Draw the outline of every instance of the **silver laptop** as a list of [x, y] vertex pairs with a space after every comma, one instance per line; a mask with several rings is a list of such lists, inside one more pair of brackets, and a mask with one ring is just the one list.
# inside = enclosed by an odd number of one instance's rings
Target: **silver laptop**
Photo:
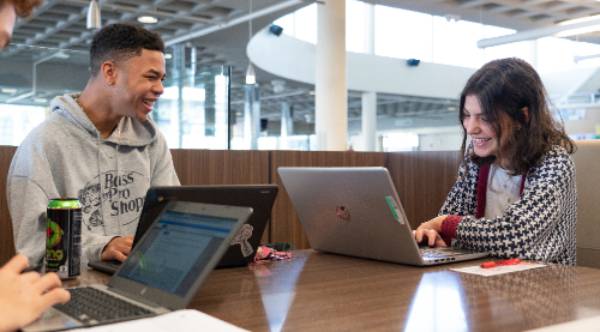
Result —
[[167, 204], [130, 254], [128, 258], [105, 286], [100, 284], [70, 289], [71, 299], [67, 304], [55, 306], [34, 323], [26, 327], [23, 331], [38, 331], [59, 330], [87, 326], [91, 326], [129, 320], [156, 315], [183, 308], [188, 305], [205, 279], [212, 270], [228, 247], [234, 235], [252, 212], [251, 208], [178, 201], [172, 201]]
[[299, 217], [312, 248], [321, 251], [359, 257], [420, 266], [441, 264], [484, 257], [489, 254], [466, 251], [450, 248], [420, 248], [413, 238], [411, 227], [407, 219], [387, 169], [380, 167], [319, 168], [307, 167], [279, 167], [278, 173]]

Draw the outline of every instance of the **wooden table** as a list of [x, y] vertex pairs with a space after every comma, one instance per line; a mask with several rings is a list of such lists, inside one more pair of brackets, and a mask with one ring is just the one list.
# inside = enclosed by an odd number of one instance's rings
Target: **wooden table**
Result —
[[[450, 266], [471, 265], [475, 262], [428, 268], [413, 267], [306, 251], [295, 251], [293, 260], [268, 263], [251, 267], [215, 270], [209, 277], [190, 306], [201, 311], [253, 331], [362, 331], [366, 330], [451, 331], [519, 331], [600, 315], [600, 268], [554, 266], [491, 277], [483, 277], [448, 271]], [[77, 280], [68, 284], [86, 284], [92, 282], [106, 282], [107, 276], [93, 271], [87, 271]]]

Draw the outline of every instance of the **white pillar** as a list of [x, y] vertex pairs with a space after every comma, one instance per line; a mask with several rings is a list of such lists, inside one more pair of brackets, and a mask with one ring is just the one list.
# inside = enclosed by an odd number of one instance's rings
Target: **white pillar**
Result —
[[[366, 151], [376, 151], [377, 109], [377, 97], [376, 92], [369, 91], [367, 92], [363, 92], [361, 100], [362, 108], [361, 112], [362, 122], [361, 120], [362, 128], [362, 149]], [[367, 17], [365, 29], [366, 29], [366, 48], [367, 54], [374, 54], [374, 5], [365, 3], [367, 7]]]
[[346, 150], [348, 139], [346, 61], [345, 38], [345, 0], [327, 0], [317, 5], [317, 31], [315, 91], [315, 131], [319, 150]]
[[244, 146], [249, 149], [258, 149], [258, 138], [260, 134], [260, 104], [259, 89], [257, 85], [245, 85], [245, 93], [244, 116], [244, 127], [243, 132], [245, 142]]
[[279, 149], [289, 149], [288, 140], [288, 136], [293, 134], [293, 119], [292, 119], [290, 106], [288, 102], [281, 102], [281, 122], [280, 127], [281, 131], [280, 136], [280, 144]]
[[364, 92], [361, 99], [362, 103], [362, 137], [363, 141], [362, 148], [365, 151], [376, 151], [376, 136], [377, 114], [377, 105], [376, 101], [377, 97], [375, 92]]

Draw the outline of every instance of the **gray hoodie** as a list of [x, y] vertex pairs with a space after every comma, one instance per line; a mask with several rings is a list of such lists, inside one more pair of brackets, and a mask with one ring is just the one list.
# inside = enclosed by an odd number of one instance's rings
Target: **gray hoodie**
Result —
[[82, 234], [82, 263], [99, 258], [103, 247], [114, 237], [120, 235], [134, 235], [147, 190], [151, 186], [179, 184], [165, 139], [151, 120], [144, 122], [128, 117], [122, 119], [110, 137], [103, 139], [94, 125], [74, 99], [78, 95], [65, 95], [55, 98], [51, 103], [52, 114], [28, 135], [19, 147], [12, 161], [7, 180], [7, 194], [17, 252], [25, 254], [33, 266], [40, 265], [45, 254], [46, 232], [46, 210], [49, 199], [61, 197], [76, 197], [81, 201], [83, 215]]

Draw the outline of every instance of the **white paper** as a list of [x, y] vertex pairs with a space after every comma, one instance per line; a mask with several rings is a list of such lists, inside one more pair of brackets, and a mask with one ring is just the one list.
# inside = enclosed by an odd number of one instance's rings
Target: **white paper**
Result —
[[82, 332], [116, 332], [120, 331], [135, 332], [164, 332], [171, 331], [184, 332], [211, 331], [231, 331], [233, 332], [246, 331], [231, 324], [205, 314], [196, 310], [186, 309], [188, 310], [180, 310], [165, 314], [153, 317], [90, 328], [74, 330]]
[[459, 268], [450, 268], [450, 270], [458, 272], [465, 273], [473, 274], [483, 276], [491, 276], [509, 273], [527, 270], [546, 266], [545, 264], [525, 262], [522, 262], [516, 265], [503, 265], [490, 268], [482, 268], [478, 265], [471, 266]]
[[570, 322], [553, 325], [537, 329], [527, 331], [531, 332], [551, 332], [586, 331], [598, 331], [600, 324], [600, 316], [590, 318], [582, 319]]

